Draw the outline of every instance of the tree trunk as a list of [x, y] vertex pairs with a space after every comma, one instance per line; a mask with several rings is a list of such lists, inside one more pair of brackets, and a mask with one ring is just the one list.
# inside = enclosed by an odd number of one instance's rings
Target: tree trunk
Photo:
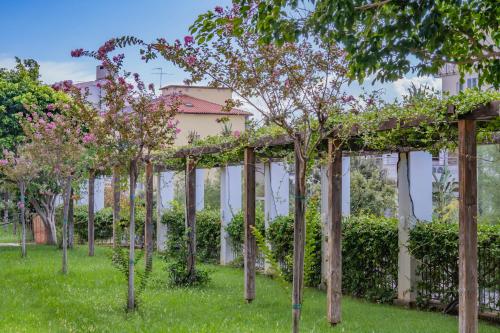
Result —
[[4, 214], [3, 218], [4, 228], [6, 231], [8, 228], [9, 217], [8, 208], [8, 192], [4, 192], [3, 196], [4, 198]]
[[26, 182], [22, 181], [19, 183], [20, 195], [20, 203], [21, 201], [20, 210], [20, 217], [22, 228], [21, 247], [22, 245], [22, 258], [25, 258], [27, 254], [26, 251], [26, 233], [25, 212], [25, 183]]
[[88, 256], [94, 256], [94, 222], [95, 216], [94, 212], [95, 204], [94, 205], [95, 197], [95, 176], [93, 172], [91, 172], [88, 182], [88, 199], [89, 197], [88, 204]]
[[120, 186], [120, 181], [119, 168], [115, 166], [113, 169], [113, 247], [117, 246], [119, 240], [117, 239], [118, 235], [117, 234], [117, 230], [120, 219], [120, 199], [121, 195]]
[[40, 201], [34, 200], [30, 201], [34, 208], [36, 212], [41, 218], [47, 230], [48, 236], [48, 240], [50, 245], [57, 245], [57, 237], [55, 221], [55, 204], [56, 196], [52, 194], [48, 195], [44, 195]]
[[129, 177], [130, 185], [129, 189], [130, 193], [130, 214], [129, 237], [129, 241], [130, 245], [129, 250], [129, 269], [128, 292], [128, 302], [127, 307], [128, 311], [133, 311], [135, 307], [134, 273], [135, 273], [134, 267], [135, 257], [135, 194], [136, 186], [137, 168], [137, 164], [136, 160], [131, 160], [129, 168]]
[[185, 188], [186, 196], [186, 205], [185, 224], [187, 235], [187, 272], [190, 280], [195, 278], [196, 271], [195, 267], [196, 263], [196, 192], [196, 168], [195, 161], [190, 158], [186, 158], [186, 190]]
[[299, 332], [299, 329], [301, 310], [303, 284], [304, 266], [305, 232], [305, 204], [306, 186], [305, 182], [306, 174], [306, 168], [304, 159], [301, 153], [301, 137], [298, 137], [295, 141], [294, 145], [295, 155], [295, 208], [294, 229], [293, 274], [292, 310], [292, 329], [294, 333]]
[[64, 203], [63, 210], [63, 215], [62, 238], [62, 248], [63, 252], [62, 265], [62, 273], [67, 275], [68, 269], [67, 251], [68, 245], [68, 224], [69, 206], [71, 198], [71, 176], [68, 176], [65, 181], [64, 192], [63, 205]]
[[73, 249], [74, 247], [74, 205], [73, 194], [73, 190], [71, 187], [71, 192], [70, 196], [68, 216], [68, 248]]
[[146, 259], [145, 263], [147, 268], [152, 269], [153, 245], [153, 164], [149, 160], [146, 165], [146, 170], [145, 174], [146, 182], [146, 208], [145, 231], [145, 239]]

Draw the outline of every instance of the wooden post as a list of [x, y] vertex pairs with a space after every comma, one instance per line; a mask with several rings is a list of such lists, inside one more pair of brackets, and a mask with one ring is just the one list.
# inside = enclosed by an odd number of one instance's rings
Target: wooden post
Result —
[[341, 289], [342, 275], [341, 229], [342, 205], [342, 153], [339, 147], [339, 143], [333, 139], [329, 139], [328, 144], [328, 170], [329, 174], [328, 191], [328, 216], [329, 222], [327, 226], [328, 236], [327, 261], [328, 261], [327, 272], [327, 317], [329, 322], [333, 325], [341, 322], [341, 305], [342, 289]]
[[88, 256], [94, 256], [94, 222], [95, 216], [94, 212], [95, 206], [95, 174], [91, 171], [88, 182]]
[[113, 170], [112, 182], [113, 184], [113, 236], [112, 234], [113, 240], [113, 247], [117, 246], [119, 240], [117, 240], [118, 235], [117, 234], [117, 230], [120, 219], [120, 203], [121, 199], [120, 180], [119, 167], [114, 165]]
[[299, 135], [294, 141], [295, 159], [295, 206], [294, 229], [293, 274], [292, 309], [292, 331], [295, 333], [299, 332], [299, 327], [301, 311], [302, 295], [303, 286], [304, 264], [305, 234], [305, 200], [306, 190], [305, 180], [306, 166], [301, 151], [302, 139]]
[[478, 260], [477, 249], [477, 182], [476, 137], [476, 125], [474, 120], [459, 120], [458, 124], [459, 142], [459, 333], [475, 333], [478, 329], [478, 271], [477, 264]]
[[145, 197], [146, 195], [146, 211], [145, 228], [145, 232], [146, 266], [148, 269], [152, 269], [153, 245], [153, 165], [151, 161], [147, 161], [146, 166], [145, 174], [146, 190]]
[[186, 160], [186, 177], [185, 175], [186, 182], [185, 186], [186, 200], [186, 204], [185, 225], [187, 233], [187, 272], [190, 277], [194, 277], [195, 273], [196, 247], [196, 167], [195, 160], [188, 157]]
[[245, 228], [244, 229], [244, 272], [245, 298], [248, 303], [255, 299], [256, 249], [256, 239], [252, 232], [252, 228], [255, 227], [255, 198], [256, 194], [255, 189], [255, 153], [253, 148], [248, 147], [245, 149], [244, 160], [244, 177], [245, 182], [244, 217]]

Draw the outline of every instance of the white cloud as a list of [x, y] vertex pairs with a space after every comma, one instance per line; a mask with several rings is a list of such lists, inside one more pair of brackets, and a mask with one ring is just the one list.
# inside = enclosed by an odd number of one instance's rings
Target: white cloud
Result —
[[430, 76], [416, 76], [418, 77], [406, 78], [406, 77], [393, 82], [393, 86], [395, 90], [400, 97], [407, 94], [407, 90], [413, 85], [417, 87], [427, 86], [436, 90], [441, 90], [441, 79]]
[[[41, 78], [43, 82], [50, 84], [65, 80], [71, 80], [74, 82], [82, 82], [95, 80], [95, 74], [94, 69], [88, 66], [87, 64], [70, 61], [57, 62], [53, 61], [39, 61]], [[0, 68], [7, 68], [12, 69], [15, 65], [15, 59], [11, 57], [0, 57]]]

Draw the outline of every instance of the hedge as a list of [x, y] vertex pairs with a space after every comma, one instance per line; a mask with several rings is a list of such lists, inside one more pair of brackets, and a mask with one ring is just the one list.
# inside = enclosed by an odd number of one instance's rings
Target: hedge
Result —
[[[201, 261], [210, 262], [218, 262], [220, 255], [220, 215], [217, 209], [205, 209], [196, 213], [196, 242], [197, 256]], [[161, 222], [167, 225], [168, 232], [167, 235], [167, 254], [176, 252], [181, 248], [181, 244], [185, 239], [185, 226], [184, 211], [179, 203], [173, 202], [173, 208], [162, 215]]]
[[[432, 223], [420, 223], [410, 232], [409, 249], [418, 262], [417, 273], [420, 277], [417, 286], [417, 304], [421, 307], [433, 307], [432, 301], [437, 301], [445, 306], [455, 304], [458, 299], [458, 224]], [[499, 283], [500, 279], [500, 225], [485, 225], [479, 224], [478, 229], [478, 258], [479, 268], [478, 280], [480, 297], [479, 302], [481, 310], [500, 311]]]

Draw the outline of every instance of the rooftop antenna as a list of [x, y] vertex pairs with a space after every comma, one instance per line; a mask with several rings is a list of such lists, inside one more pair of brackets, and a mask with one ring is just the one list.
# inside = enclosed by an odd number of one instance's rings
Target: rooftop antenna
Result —
[[156, 67], [158, 68], [153, 68], [153, 71], [156, 71], [151, 74], [155, 75], [159, 75], [159, 89], [163, 88], [162, 87], [162, 79], [164, 75], [172, 75], [172, 74], [165, 72], [164, 72], [162, 67]]

